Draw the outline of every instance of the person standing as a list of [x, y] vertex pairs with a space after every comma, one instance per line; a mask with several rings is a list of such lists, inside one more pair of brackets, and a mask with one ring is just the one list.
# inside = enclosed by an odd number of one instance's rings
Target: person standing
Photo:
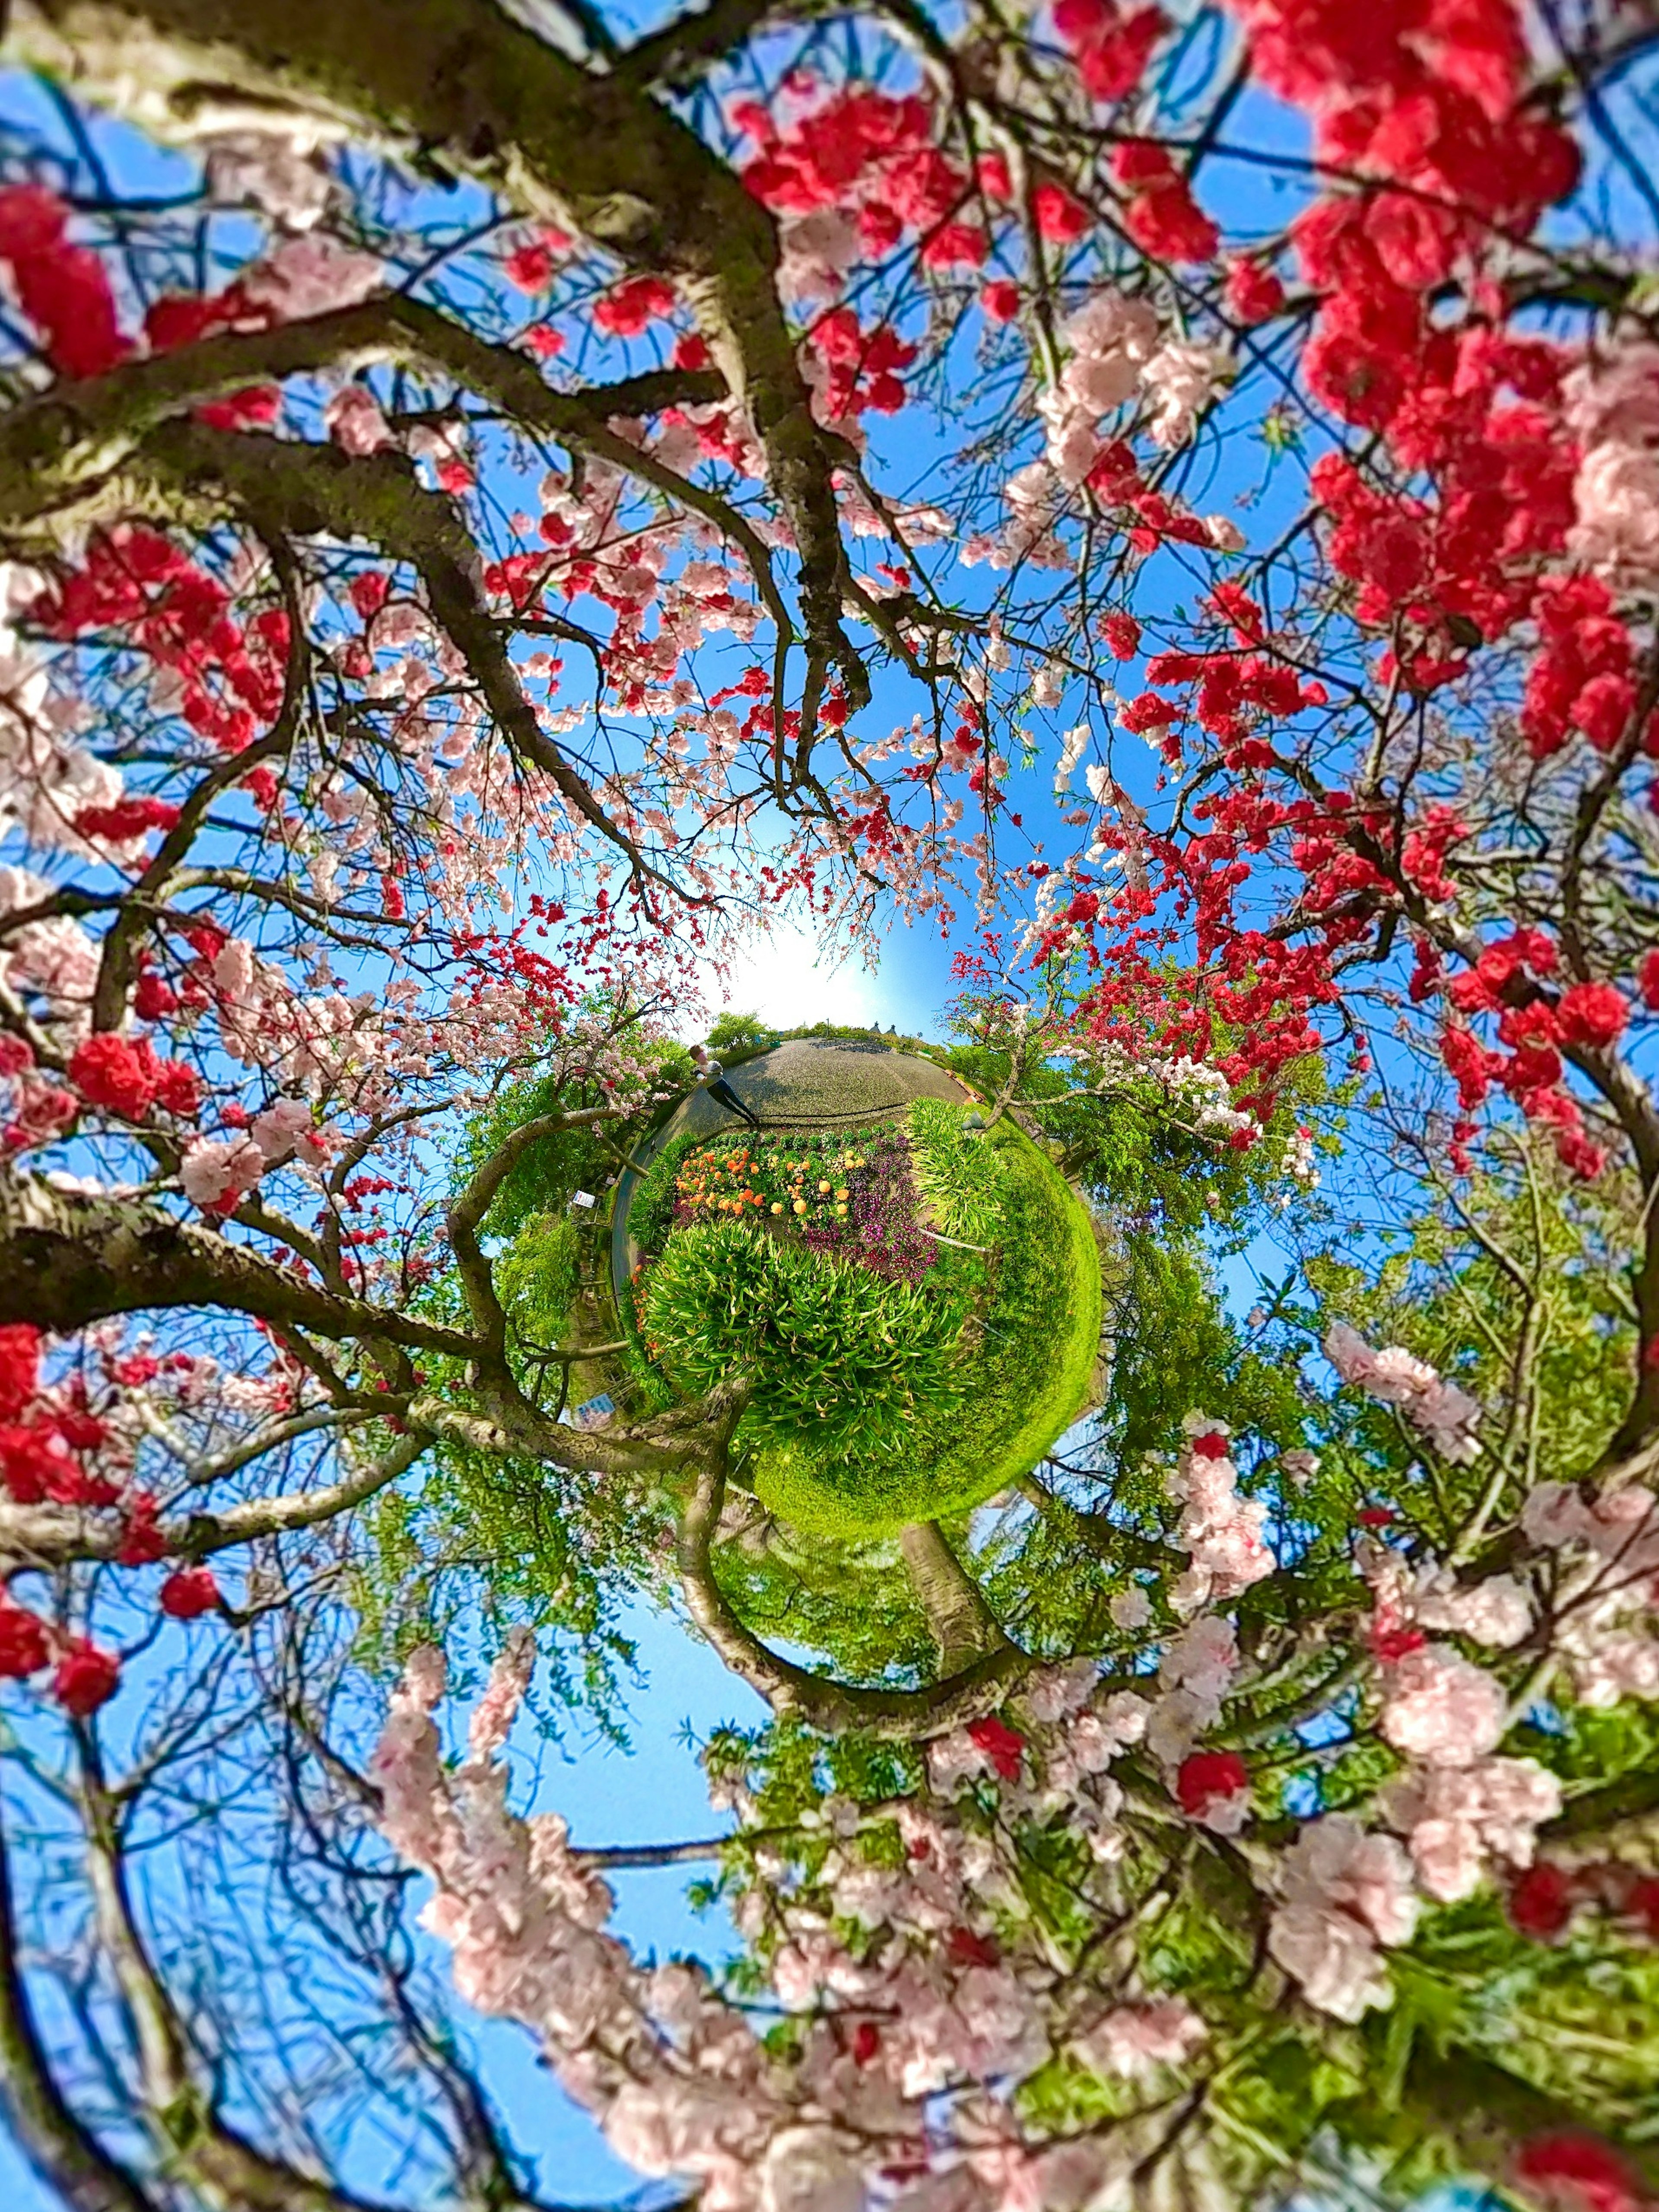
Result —
[[739, 1097], [725, 1079], [721, 1063], [699, 1044], [690, 1048], [690, 1054], [701, 1086], [720, 1104], [757, 1129], [763, 1126], [760, 1120]]

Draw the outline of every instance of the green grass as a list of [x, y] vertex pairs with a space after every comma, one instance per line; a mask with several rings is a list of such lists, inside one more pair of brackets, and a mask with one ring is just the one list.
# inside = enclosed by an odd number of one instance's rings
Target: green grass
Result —
[[756, 1463], [756, 1492], [776, 1514], [806, 1531], [864, 1539], [981, 1504], [1036, 1464], [1086, 1405], [1097, 1352], [1103, 1306], [1098, 1255], [1089, 1216], [1051, 1163], [1012, 1124], [1002, 1124], [987, 1138], [1002, 1171], [994, 1280], [982, 1317], [983, 1333], [961, 1402], [946, 1419], [914, 1423], [897, 1451], [883, 1454], [836, 1452], [799, 1445], [762, 1450]]

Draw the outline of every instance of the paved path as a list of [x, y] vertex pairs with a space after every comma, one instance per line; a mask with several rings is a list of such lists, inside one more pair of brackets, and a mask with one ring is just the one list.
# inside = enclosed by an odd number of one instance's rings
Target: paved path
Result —
[[[792, 1040], [726, 1073], [732, 1088], [768, 1127], [811, 1129], [859, 1126], [899, 1113], [915, 1097], [930, 1097], [963, 1104], [970, 1094], [954, 1076], [929, 1060], [878, 1044], [806, 1038]], [[684, 1134], [713, 1134], [745, 1126], [700, 1088], [689, 1095], [635, 1155], [643, 1170], [663, 1146]], [[618, 1301], [641, 1255], [628, 1231], [628, 1218], [641, 1174], [629, 1167], [617, 1182], [612, 1218], [612, 1274]]]

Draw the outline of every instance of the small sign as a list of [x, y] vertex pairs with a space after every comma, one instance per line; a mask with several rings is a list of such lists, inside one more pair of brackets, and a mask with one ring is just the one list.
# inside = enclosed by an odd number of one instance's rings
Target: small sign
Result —
[[598, 1429], [607, 1422], [616, 1409], [613, 1400], [607, 1395], [601, 1394], [587, 1401], [574, 1409], [573, 1417], [574, 1425], [582, 1430]]
[[570, 1206], [583, 1208], [592, 1208], [596, 1203], [595, 1194], [579, 1188], [574, 1194], [569, 1201]]

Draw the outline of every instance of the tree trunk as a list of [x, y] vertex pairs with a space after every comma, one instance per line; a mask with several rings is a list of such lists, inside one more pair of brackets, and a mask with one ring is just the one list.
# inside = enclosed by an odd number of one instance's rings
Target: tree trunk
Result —
[[975, 1583], [963, 1568], [936, 1523], [915, 1523], [903, 1529], [900, 1547], [914, 1592], [927, 1617], [939, 1650], [940, 1676], [948, 1677], [974, 1661], [1004, 1647], [1006, 1639]]

